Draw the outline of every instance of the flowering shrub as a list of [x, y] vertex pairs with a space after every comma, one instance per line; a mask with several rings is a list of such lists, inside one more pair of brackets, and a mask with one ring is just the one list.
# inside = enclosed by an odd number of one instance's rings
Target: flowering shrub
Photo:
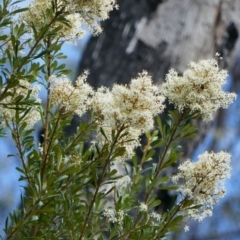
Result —
[[[21, 168], [17, 168], [21, 175], [19, 180], [26, 183], [21, 197], [22, 207], [10, 214], [5, 226], [6, 239], [141, 239], [161, 239], [179, 228], [185, 218], [201, 220], [211, 215], [213, 206], [225, 193], [223, 180], [230, 177], [230, 155], [224, 152], [216, 153], [203, 153], [197, 162], [186, 160], [180, 165], [176, 176], [166, 176], [165, 169], [176, 163], [183, 154], [179, 145], [182, 140], [194, 138], [197, 132], [197, 127], [191, 124], [191, 120], [201, 118], [206, 121], [210, 121], [219, 107], [227, 107], [237, 96], [233, 93], [226, 93], [221, 89], [227, 78], [227, 72], [218, 68], [217, 59], [203, 60], [197, 63], [191, 63], [183, 76], [179, 76], [175, 70], [170, 70], [165, 82], [160, 86], [154, 85], [151, 78], [145, 70], [126, 85], [114, 84], [112, 88], [102, 87], [95, 91], [87, 82], [87, 71], [78, 77], [74, 85], [66, 75], [71, 71], [57, 61], [67, 57], [60, 51], [64, 42], [72, 42], [85, 34], [81, 25], [87, 25], [93, 33], [98, 34], [102, 31], [98, 22], [106, 19], [110, 11], [117, 7], [115, 0], [59, 0], [45, 1], [35, 0], [26, 8], [16, 8], [13, 0], [3, 0], [0, 10], [1, 45], [0, 108], [2, 136], [10, 132], [18, 153], [14, 156], [22, 162]], [[161, 203], [156, 192], [170, 189], [176, 192], [178, 196], [166, 212], [156, 212]], [[74, 115], [82, 116], [88, 112], [89, 119], [85, 122], [81, 121], [75, 133], [71, 137], [66, 137], [65, 126], [69, 125]], [[40, 120], [44, 128], [43, 141], [40, 145], [33, 137], [34, 124]], [[169, 111], [167, 122], [163, 124], [161, 117], [166, 99], [175, 106], [175, 111]], [[47, 102], [44, 108], [37, 94], [41, 85], [47, 90]], [[140, 139], [144, 133], [146, 136], [146, 144], [142, 145]], [[142, 150], [141, 158], [135, 151], [138, 147]], [[5, 34], [5, 29], [11, 30]]]
[[217, 110], [218, 108], [222, 107], [226, 108], [237, 96], [233, 93], [227, 93], [222, 90], [222, 86], [226, 83], [227, 74], [227, 70], [220, 70], [218, 66], [217, 59], [211, 59], [209, 60], [203, 60], [197, 63], [193, 62], [189, 63], [189, 68], [183, 74], [183, 76], [178, 76], [177, 72], [173, 69], [168, 73], [166, 77], [166, 82], [162, 86], [162, 92], [169, 100], [172, 103], [181, 111], [185, 108], [189, 108], [192, 111], [199, 111], [205, 121], [213, 119], [213, 115]]
[[186, 161], [179, 166], [179, 173], [175, 176], [172, 177], [172, 182], [177, 183], [182, 177], [183, 182], [179, 184], [179, 191], [183, 197], [182, 203], [187, 199], [193, 201], [193, 204], [201, 206], [201, 207], [195, 209], [193, 208], [187, 209], [186, 215], [192, 218], [201, 220], [205, 217], [211, 215], [212, 213], [213, 204], [217, 203], [220, 197], [223, 197], [225, 194], [225, 189], [222, 180], [230, 178], [230, 155], [224, 152], [214, 153], [208, 153], [206, 152], [199, 156], [199, 162], [192, 162], [189, 160]]

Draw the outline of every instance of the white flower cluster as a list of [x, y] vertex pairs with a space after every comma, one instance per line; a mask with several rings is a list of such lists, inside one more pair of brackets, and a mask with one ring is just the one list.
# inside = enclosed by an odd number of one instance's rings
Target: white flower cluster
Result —
[[67, 9], [68, 7], [69, 12], [78, 13], [80, 14], [80, 18], [83, 24], [87, 25], [92, 31], [95, 35], [101, 33], [102, 29], [99, 24], [100, 21], [106, 20], [109, 16], [109, 12], [113, 10], [114, 8], [118, 9], [118, 5], [116, 4], [116, 0], [86, 0], [88, 1], [82, 0], [66, 0], [67, 4]]
[[[26, 22], [29, 27], [30, 32], [34, 24], [35, 29], [39, 31], [40, 31], [43, 26], [50, 24], [54, 17], [54, 13], [49, 10], [53, 7], [52, 6], [51, 1], [47, 0], [34, 0], [33, 2], [29, 4], [29, 10], [23, 13], [20, 18], [22, 22]], [[59, 22], [55, 22], [55, 23], [51, 25], [50, 30], [52, 30], [58, 27], [62, 27], [62, 29], [58, 31], [58, 38], [65, 40], [70, 43], [73, 39], [78, 38], [82, 38], [84, 34], [84, 32], [82, 29], [82, 23], [80, 15], [77, 13], [73, 13], [65, 15], [64, 15], [71, 25], [71, 27]], [[59, 7], [62, 8], [62, 5], [59, 4]], [[47, 12], [46, 10], [48, 10], [48, 14]]]
[[150, 217], [154, 219], [155, 221], [160, 222], [160, 221], [162, 217], [161, 215], [156, 212], [152, 212], [150, 215]]
[[55, 1], [56, 7], [55, 11], [52, 10], [52, 5], [51, 1], [47, 0], [34, 0], [29, 6], [29, 10], [21, 15], [21, 21], [26, 22], [31, 32], [32, 24], [38, 30], [52, 22], [57, 13], [63, 15], [69, 22], [70, 26], [69, 26], [58, 21], [51, 25], [50, 29], [52, 30], [58, 27], [63, 27], [58, 32], [58, 38], [65, 40], [70, 43], [72, 43], [74, 39], [83, 37], [84, 33], [82, 26], [86, 24], [95, 35], [101, 32], [101, 28], [98, 22], [108, 18], [108, 15], [110, 11], [117, 7], [115, 0], [90, 0], [86, 1], [82, 0], [59, 0]]
[[[103, 128], [108, 140], [112, 140], [112, 131], [124, 133], [128, 132], [128, 134], [119, 138], [118, 145], [126, 148], [126, 154], [123, 158], [133, 157], [133, 149], [139, 145], [139, 136], [143, 133], [153, 128], [154, 122], [153, 117], [162, 112], [164, 108], [163, 101], [164, 103], [165, 98], [159, 94], [159, 88], [153, 85], [151, 77], [145, 71], [136, 78], [131, 80], [129, 86], [130, 87], [116, 84], [115, 83], [111, 91], [109, 89], [102, 87], [98, 89], [92, 101], [92, 109], [98, 121], [98, 125]], [[99, 134], [100, 139], [97, 140], [104, 142], [104, 138]]]
[[122, 224], [124, 217], [125, 214], [124, 211], [120, 210], [116, 212], [116, 211], [110, 208], [106, 208], [105, 210], [104, 208], [103, 215], [103, 216], [107, 218], [107, 221], [114, 223], [118, 223], [120, 225]]
[[201, 205], [201, 207], [197, 209], [190, 209], [186, 210], [185, 214], [191, 218], [196, 219], [200, 221], [207, 216], [211, 216], [212, 212], [213, 205], [217, 203], [219, 199], [225, 195], [225, 188], [223, 184], [223, 180], [230, 178], [230, 161], [231, 155], [225, 152], [213, 153], [206, 152], [199, 156], [199, 162], [192, 162], [189, 160], [186, 161], [179, 166], [179, 173], [172, 177], [172, 181], [180, 186], [178, 191], [183, 195], [184, 199], [191, 200], [193, 201], [192, 207], [193, 206]]
[[81, 116], [87, 111], [89, 103], [90, 103], [90, 99], [89, 97], [93, 94], [93, 90], [91, 86], [87, 83], [86, 84], [86, 80], [88, 73], [86, 70], [82, 75], [77, 78], [76, 82], [76, 86], [73, 86], [71, 81], [65, 76], [64, 75], [59, 78], [55, 77], [54, 75], [50, 77], [50, 80], [52, 84], [51, 88], [52, 92], [51, 95], [52, 103], [57, 106], [62, 113], [68, 114], [72, 114], [74, 113], [80, 116]]
[[178, 73], [173, 69], [167, 74], [166, 78], [166, 82], [162, 84], [161, 91], [169, 100], [172, 103], [181, 111], [186, 108], [190, 109], [193, 112], [199, 112], [202, 116], [204, 120], [208, 121], [212, 119], [215, 112], [221, 107], [226, 108], [236, 98], [236, 94], [224, 92], [222, 88], [226, 81], [227, 75], [227, 71], [219, 69], [216, 59], [212, 59], [208, 60], [204, 60], [197, 62], [199, 63], [192, 62], [189, 64], [189, 68], [183, 74], [183, 76], [178, 76]]
[[[14, 103], [18, 97], [22, 96], [22, 100], [19, 102], [23, 101], [32, 100], [36, 103], [40, 103], [41, 101], [38, 95], [40, 89], [38, 85], [31, 86], [29, 82], [25, 80], [19, 80], [19, 84], [15, 87], [7, 91], [11, 94], [10, 95], [3, 99], [0, 104], [0, 112], [4, 119], [7, 123], [15, 122], [16, 116], [16, 111], [18, 111], [19, 117], [23, 117], [22, 122], [25, 122], [27, 125], [26, 129], [32, 128], [34, 124], [40, 120], [40, 116], [37, 105], [32, 105], [30, 106], [22, 104], [14, 104]], [[15, 109], [17, 106], [18, 110]], [[1, 90], [4, 91], [4, 88]]]
[[145, 203], [141, 202], [139, 206], [139, 211], [142, 212], [147, 212], [148, 211], [148, 207]]
[[131, 178], [127, 175], [123, 177], [122, 177], [115, 182], [115, 186], [117, 191], [120, 192], [124, 189], [126, 189], [131, 183]]

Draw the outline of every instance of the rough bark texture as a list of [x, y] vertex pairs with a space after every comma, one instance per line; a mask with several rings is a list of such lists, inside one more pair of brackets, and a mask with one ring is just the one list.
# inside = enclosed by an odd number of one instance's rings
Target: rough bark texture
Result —
[[[237, 39], [240, 26], [240, 0], [169, 0], [165, 1], [155, 0], [121, 0], [119, 3], [119, 10], [113, 11], [110, 15], [110, 19], [103, 23], [103, 33], [97, 37], [93, 37], [89, 42], [86, 48], [81, 62], [79, 68], [78, 75], [85, 69], [90, 69], [90, 74], [88, 80], [90, 84], [97, 88], [103, 85], [111, 87], [115, 83], [120, 83], [124, 84], [129, 83], [130, 79], [135, 76], [144, 69], [147, 70], [152, 77], [154, 82], [160, 84], [164, 79], [166, 74], [170, 68], [175, 68], [180, 74], [184, 71], [190, 61], [196, 61], [214, 57], [216, 52], [220, 52], [223, 58], [220, 64], [224, 68], [233, 66], [238, 52], [239, 47]], [[184, 146], [184, 153], [189, 157], [195, 147], [202, 139], [209, 127], [206, 123], [201, 123], [198, 138]], [[166, 203], [165, 210], [170, 200], [169, 195], [160, 193], [160, 200], [166, 198]]]
[[111, 13], [110, 19], [103, 23], [104, 32], [100, 36], [92, 38], [87, 46], [79, 69], [79, 73], [86, 68], [90, 70], [89, 81], [95, 86], [107, 85], [110, 86], [115, 82], [122, 83], [128, 83], [130, 79], [145, 69], [152, 75], [155, 82], [162, 82], [169, 68], [174, 68], [180, 72], [183, 72], [190, 61], [196, 61], [200, 59], [213, 57], [217, 51], [223, 55], [224, 59], [224, 66], [231, 65], [235, 59], [238, 46], [235, 44], [238, 37], [238, 31], [240, 24], [240, 1], [230, 0], [169, 0], [165, 1], [149, 0], [119, 0], [120, 9]]
[[[79, 68], [79, 74], [85, 69], [90, 69], [90, 75], [88, 80], [93, 86], [98, 87], [103, 85], [111, 87], [115, 83], [120, 83], [124, 84], [129, 83], [130, 79], [135, 76], [144, 69], [148, 71], [152, 76], [155, 83], [161, 83], [164, 79], [166, 74], [170, 68], [174, 68], [180, 73], [184, 71], [190, 61], [196, 61], [214, 57], [216, 52], [220, 52], [223, 58], [220, 64], [224, 68], [233, 66], [239, 49], [238, 40], [238, 32], [240, 28], [240, 0], [169, 0], [165, 1], [157, 0], [121, 0], [119, 3], [119, 9], [112, 12], [109, 19], [103, 23], [104, 32], [100, 36], [91, 38], [86, 48], [81, 62]], [[199, 137], [185, 147], [187, 156], [189, 156], [197, 143], [202, 139], [209, 126], [205, 123], [201, 123]]]

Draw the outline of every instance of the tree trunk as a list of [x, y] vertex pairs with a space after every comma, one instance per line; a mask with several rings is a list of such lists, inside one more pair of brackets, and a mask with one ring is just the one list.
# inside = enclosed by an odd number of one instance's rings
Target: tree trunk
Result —
[[169, 0], [165, 1], [153, 0], [121, 0], [119, 9], [112, 12], [109, 20], [103, 22], [103, 32], [99, 37], [94, 37], [90, 40], [84, 53], [83, 58], [80, 64], [79, 73], [86, 69], [90, 69], [90, 74], [89, 78], [90, 83], [96, 87], [103, 85], [110, 86], [114, 83], [127, 83], [140, 72], [144, 69], [148, 71], [153, 77], [154, 83], [161, 83], [164, 79], [166, 74], [170, 68], [174, 68], [181, 73], [186, 69], [187, 65], [190, 61], [197, 61], [201, 59], [212, 58], [216, 52], [220, 52], [225, 61], [221, 64], [225, 67], [233, 64], [236, 58], [236, 50], [240, 47], [235, 44], [238, 37], [240, 4], [240, 0], [180, 0]]
[[[166, 0], [121, 0], [119, 3], [119, 9], [112, 12], [109, 19], [103, 23], [104, 32], [97, 37], [91, 38], [86, 48], [78, 71], [78, 75], [85, 69], [90, 69], [90, 74], [88, 80], [90, 84], [96, 88], [103, 85], [110, 87], [115, 83], [127, 84], [133, 76], [134, 77], [143, 70], [147, 70], [152, 77], [154, 82], [160, 84], [164, 79], [166, 74], [170, 68], [175, 68], [180, 74], [184, 71], [190, 61], [196, 61], [214, 57], [216, 52], [219, 52], [223, 58], [219, 65], [225, 68], [233, 66], [239, 49], [238, 38], [238, 30], [240, 26], [240, 0]], [[187, 156], [189, 157], [195, 147], [202, 139], [209, 128], [209, 124], [200, 122], [198, 138], [184, 147]]]
[[[90, 74], [87, 81], [96, 88], [103, 85], [110, 87], [115, 83], [127, 84], [134, 77], [143, 70], [147, 70], [153, 78], [154, 83], [160, 84], [164, 81], [166, 73], [172, 68], [176, 69], [179, 73], [183, 73], [190, 61], [197, 61], [203, 59], [213, 58], [218, 51], [223, 58], [220, 63], [221, 68], [222, 67], [231, 69], [235, 64], [236, 58], [239, 51], [238, 32], [240, 28], [240, 0], [169, 0], [165, 1], [157, 0], [119, 0], [119, 10], [113, 11], [110, 16], [109, 20], [103, 22], [103, 33], [96, 37], [91, 38], [86, 48], [81, 62], [79, 66], [78, 75], [85, 69], [90, 69]], [[199, 128], [198, 138], [184, 145], [185, 156], [190, 157], [199, 142], [202, 141], [210, 126], [208, 124], [201, 122]], [[161, 193], [160, 198], [169, 202], [169, 196]], [[221, 118], [223, 112], [218, 116]]]

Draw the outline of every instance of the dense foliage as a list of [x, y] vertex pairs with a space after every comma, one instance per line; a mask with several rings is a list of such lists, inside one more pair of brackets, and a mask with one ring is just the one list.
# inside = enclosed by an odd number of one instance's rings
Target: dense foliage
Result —
[[[126, 85], [115, 84], [111, 89], [103, 86], [95, 91], [87, 82], [88, 71], [84, 72], [73, 84], [67, 76], [72, 71], [58, 61], [66, 58], [61, 49], [63, 44], [73, 42], [84, 35], [83, 25], [87, 26], [95, 34], [100, 34], [101, 30], [99, 22], [106, 19], [110, 11], [117, 7], [115, 0], [35, 0], [26, 8], [22, 8], [17, 5], [20, 1], [4, 0], [0, 7], [0, 48], [1, 52], [0, 97], [1, 137], [11, 137], [16, 146], [17, 153], [10, 156], [18, 158], [22, 167], [17, 169], [21, 174], [19, 181], [25, 182], [21, 196], [22, 208], [11, 213], [5, 224], [6, 239], [121, 239], [162, 239], [170, 233], [185, 225], [187, 231], [186, 219], [196, 219], [200, 221], [211, 214], [213, 206], [225, 193], [223, 180], [230, 177], [230, 155], [224, 152], [214, 153], [203, 152], [197, 163], [187, 159], [178, 167], [179, 172], [174, 176], [168, 176], [165, 170], [178, 161], [184, 155], [179, 144], [184, 140], [193, 139], [197, 133], [197, 127], [192, 124], [193, 119], [211, 120], [219, 107], [226, 107], [236, 98], [235, 94], [223, 92], [222, 87], [226, 80], [227, 74], [225, 70], [220, 70], [217, 63], [218, 58], [191, 63], [183, 75], [179, 76], [175, 70], [170, 70], [165, 82], [160, 86], [154, 85], [150, 76], [144, 71]], [[158, 199], [157, 192], [171, 189], [176, 195], [169, 209], [165, 212], [156, 212], [157, 207], [161, 205], [161, 199]], [[74, 115], [83, 116], [75, 133], [66, 138], [65, 127], [71, 124]], [[33, 136], [35, 123], [40, 121], [44, 129], [42, 144], [35, 140]], [[175, 110], [169, 111], [167, 121], [161, 118], [165, 100], [175, 105]], [[42, 105], [38, 94], [41, 87], [47, 90], [46, 106]], [[143, 135], [147, 136], [145, 143], [141, 141]], [[141, 150], [142, 154], [136, 154], [137, 147]]]

